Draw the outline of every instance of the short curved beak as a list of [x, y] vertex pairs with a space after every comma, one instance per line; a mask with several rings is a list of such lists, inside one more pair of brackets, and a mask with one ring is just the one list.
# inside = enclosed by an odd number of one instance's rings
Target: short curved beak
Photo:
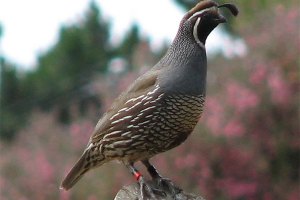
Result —
[[227, 21], [225, 17], [223, 15], [219, 14], [217, 20], [216, 18], [216, 22], [221, 23], [226, 23]]

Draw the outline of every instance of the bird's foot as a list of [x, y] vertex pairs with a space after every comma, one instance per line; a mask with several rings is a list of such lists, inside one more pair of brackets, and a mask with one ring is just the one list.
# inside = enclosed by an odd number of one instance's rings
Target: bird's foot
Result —
[[166, 193], [162, 190], [151, 187], [150, 185], [146, 183], [143, 177], [140, 177], [139, 181], [140, 189], [140, 196], [139, 200], [156, 200], [161, 199], [166, 196]]
[[172, 195], [170, 196], [177, 196], [175, 195], [179, 193], [183, 190], [181, 189], [173, 183], [170, 179], [159, 177], [155, 179], [157, 182], [157, 186], [158, 184], [159, 188], [162, 188], [162, 190], [166, 191]]

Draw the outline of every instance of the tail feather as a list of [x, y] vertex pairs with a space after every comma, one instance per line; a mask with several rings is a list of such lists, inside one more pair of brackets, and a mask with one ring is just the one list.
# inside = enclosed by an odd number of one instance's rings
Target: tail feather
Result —
[[68, 173], [67, 175], [64, 179], [61, 184], [60, 189], [68, 190], [69, 189], [80, 180], [80, 179], [86, 172], [95, 167], [101, 166], [102, 164], [106, 162], [105, 158], [103, 155], [99, 154], [96, 158], [94, 156], [93, 160], [91, 159], [87, 159], [87, 158], [89, 155], [89, 151], [85, 151], [81, 157], [74, 166]]
[[86, 167], [85, 168], [86, 162], [86, 153], [84, 153], [74, 166], [68, 173], [67, 175], [62, 182], [60, 188], [61, 189], [67, 190], [71, 188], [74, 184], [78, 182], [79, 180], [83, 175], [85, 173], [90, 169]]

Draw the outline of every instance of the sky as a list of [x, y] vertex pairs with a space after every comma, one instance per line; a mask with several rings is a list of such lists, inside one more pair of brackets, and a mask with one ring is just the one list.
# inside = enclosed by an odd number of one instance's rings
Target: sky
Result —
[[[61, 26], [78, 22], [83, 16], [84, 12], [87, 10], [90, 0], [28, 0], [24, 1], [16, 0], [0, 0], [0, 21], [3, 31], [0, 41], [0, 54], [3, 54], [5, 58], [25, 68], [33, 67], [36, 63], [36, 59], [38, 55], [46, 50], [57, 41], [58, 33]], [[112, 40], [117, 41], [121, 39], [125, 31], [129, 30], [133, 23], [138, 23], [141, 29], [142, 35], [149, 37], [153, 48], [157, 47], [165, 41], [172, 41], [177, 31], [178, 26], [181, 19], [184, 14], [184, 10], [178, 6], [171, 0], [125, 0], [95, 0], [99, 6], [105, 19], [109, 21], [112, 25], [111, 36]], [[209, 37], [207, 42], [208, 50], [218, 48], [222, 49], [231, 39], [217, 30]]]

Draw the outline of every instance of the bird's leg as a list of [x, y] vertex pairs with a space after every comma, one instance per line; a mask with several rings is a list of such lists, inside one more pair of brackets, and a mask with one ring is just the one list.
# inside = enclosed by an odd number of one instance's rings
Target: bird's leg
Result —
[[150, 160], [143, 160], [142, 163], [144, 164], [147, 169], [147, 170], [153, 179], [157, 179], [162, 178], [159, 173], [158, 173], [156, 169], [149, 161]]
[[131, 164], [126, 164], [126, 166], [134, 176], [139, 183], [140, 187], [140, 199], [143, 200], [145, 199], [145, 196], [144, 193], [146, 189], [146, 192], [150, 195], [151, 199], [156, 199], [151, 187], [145, 182], [144, 178], [140, 172], [134, 167], [133, 163], [129, 163]]
[[155, 168], [149, 161], [150, 160], [143, 160], [142, 163], [146, 166], [147, 170], [149, 173], [153, 180], [157, 181], [157, 183], [160, 188], [162, 187], [163, 189], [168, 191], [174, 196], [182, 191], [182, 189], [178, 188], [170, 179], [164, 178], [159, 174]]

